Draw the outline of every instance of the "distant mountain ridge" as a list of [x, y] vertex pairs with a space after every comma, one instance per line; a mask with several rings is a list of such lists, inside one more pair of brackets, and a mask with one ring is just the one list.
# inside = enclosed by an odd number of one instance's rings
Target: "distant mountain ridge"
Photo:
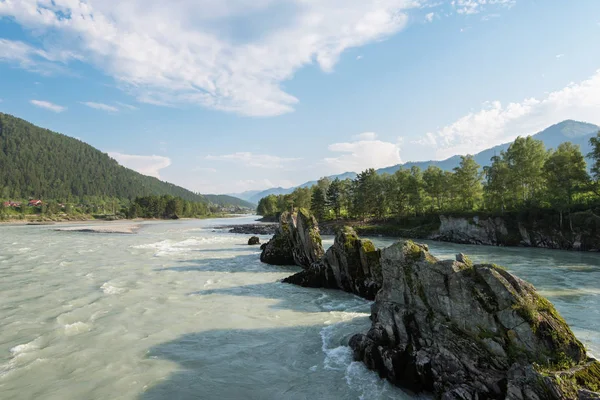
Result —
[[123, 199], [132, 199], [138, 196], [159, 195], [172, 195], [190, 201], [210, 203], [221, 205], [238, 205], [253, 208], [253, 205], [242, 200], [228, 196], [204, 196], [173, 184], [142, 174], [122, 166], [118, 162], [96, 148], [77, 139], [36, 126], [24, 120], [5, 113], [0, 113], [0, 198], [11, 199], [27, 198], [62, 199], [92, 197], [115, 197]]
[[[553, 148], [557, 148], [559, 144], [568, 141], [580, 146], [582, 153], [585, 155], [591, 151], [589, 143], [589, 139], [600, 131], [600, 127], [596, 125], [589, 123], [571, 120], [567, 120], [551, 126], [542, 131], [531, 136], [536, 139], [543, 141], [547, 149]], [[414, 166], [419, 167], [424, 170], [430, 166], [437, 166], [443, 170], [450, 171], [459, 165], [461, 159], [459, 154], [446, 159], [438, 161], [434, 160], [426, 161], [409, 162], [388, 167], [377, 169], [377, 173], [381, 174], [385, 173], [392, 174], [401, 168], [409, 169]], [[257, 203], [262, 198], [272, 194], [278, 195], [283, 194], [288, 194], [299, 187], [310, 187], [317, 183], [317, 181], [310, 181], [298, 186], [289, 188], [273, 188], [260, 191], [250, 191], [237, 194], [237, 197], [244, 199], [253, 203]], [[490, 160], [494, 155], [498, 155], [510, 146], [512, 142], [498, 145], [480, 152], [474, 155], [475, 160], [481, 167], [490, 165]], [[336, 178], [343, 179], [349, 178], [354, 179], [358, 173], [352, 172], [347, 172], [337, 175], [327, 176], [332, 180]]]
[[256, 206], [256, 204], [250, 202], [239, 198], [234, 196], [226, 195], [204, 194], [203, 197], [207, 199], [209, 202], [223, 206], [231, 206], [245, 208], [254, 209]]

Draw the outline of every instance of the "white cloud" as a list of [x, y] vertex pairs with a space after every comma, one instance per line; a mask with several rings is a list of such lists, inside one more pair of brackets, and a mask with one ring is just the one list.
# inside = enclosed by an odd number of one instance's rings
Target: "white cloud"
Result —
[[510, 8], [516, 4], [516, 0], [454, 0], [450, 3], [456, 8], [456, 11], [460, 14], [464, 14], [468, 15], [475, 14], [482, 12], [487, 6], [500, 6]]
[[536, 133], [553, 124], [568, 119], [572, 119], [596, 123], [600, 122], [598, 112], [600, 108], [600, 69], [593, 76], [579, 83], [572, 83], [562, 89], [547, 94], [541, 99], [531, 98], [518, 102], [503, 105], [497, 101], [485, 103], [482, 110], [465, 115], [453, 123], [434, 132], [428, 132], [417, 143], [424, 145], [437, 147], [436, 152], [436, 158], [441, 159], [457, 154], [473, 154], [490, 147], [490, 145], [502, 143], [514, 140], [518, 135], [527, 135]]
[[47, 101], [37, 100], [30, 100], [30, 103], [35, 106], [46, 109], [58, 113], [65, 111], [68, 107], [61, 106]]
[[119, 87], [136, 96], [138, 101], [160, 105], [197, 104], [205, 107], [247, 115], [264, 116], [278, 115], [292, 111], [298, 99], [283, 90], [282, 83], [292, 78], [298, 69], [316, 62], [323, 71], [331, 72], [343, 51], [384, 39], [402, 30], [406, 26], [408, 9], [419, 7], [421, 0], [289, 0], [285, 1], [267, 0], [244, 1], [186, 0], [167, 2], [160, 0], [132, 0], [125, 2], [118, 0], [0, 0], [0, 16], [8, 16], [37, 35], [51, 34], [53, 39], [42, 50], [22, 45], [20, 57], [9, 56], [13, 61], [32, 66], [40, 58], [47, 61], [65, 62], [75, 58], [90, 63], [115, 79]]
[[425, 20], [428, 22], [432, 22], [434, 18], [435, 15], [436, 14], [432, 12], [425, 15]]
[[358, 55], [356, 58], [356, 60], [360, 60], [364, 57], [362, 55]]
[[120, 102], [117, 102], [115, 103], [123, 108], [125, 108], [134, 111], [139, 109], [138, 107], [128, 104]]
[[558, 54], [557, 53], [556, 58], [559, 59], [565, 56], [564, 54]]
[[218, 161], [228, 161], [238, 163], [248, 167], [265, 168], [274, 168], [283, 166], [283, 164], [300, 160], [300, 158], [285, 158], [277, 156], [261, 154], [256, 154], [249, 152], [235, 152], [237, 153], [216, 156], [210, 155], [206, 156], [204, 159]]
[[354, 136], [355, 141], [351, 142], [335, 143], [328, 146], [328, 149], [333, 152], [342, 154], [337, 157], [325, 158], [325, 162], [332, 173], [338, 173], [350, 171], [360, 172], [368, 168], [380, 168], [390, 166], [401, 163], [399, 143], [384, 142], [376, 139], [376, 135], [371, 132]]
[[215, 173], [218, 171], [214, 168], [206, 167], [196, 167], [191, 170], [194, 172], [202, 172]]
[[160, 179], [160, 170], [169, 167], [171, 164], [171, 159], [167, 157], [155, 155], [148, 156], [124, 154], [117, 152], [108, 152], [108, 155], [124, 166], [134, 170], [142, 174], [158, 178]]
[[[24, 69], [44, 75], [49, 75], [61, 72], [65, 72], [64, 64], [72, 60], [79, 59], [79, 56], [72, 52], [67, 50], [54, 49], [49, 51], [35, 48], [21, 41], [14, 41], [0, 38], [0, 62], [5, 62], [15, 64]], [[0, 18], [2, 15], [2, 8], [4, 3], [0, 3]]]
[[360, 134], [352, 136], [353, 141], [354, 140], [360, 141], [362, 140], [369, 141], [374, 140], [377, 138], [377, 134], [374, 132], [365, 132]]
[[103, 103], [91, 102], [81, 102], [81, 104], [83, 104], [91, 108], [110, 112], [118, 112], [119, 110], [118, 108]]

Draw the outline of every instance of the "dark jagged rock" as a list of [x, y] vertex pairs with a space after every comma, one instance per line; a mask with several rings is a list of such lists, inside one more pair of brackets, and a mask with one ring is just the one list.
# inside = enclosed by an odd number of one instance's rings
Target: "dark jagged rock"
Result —
[[265, 248], [263, 255], [270, 249], [276, 250], [278, 255], [305, 267], [304, 271], [287, 278], [283, 281], [309, 287], [338, 288], [375, 301], [372, 307], [372, 326], [368, 333], [354, 335], [349, 342], [356, 358], [394, 384], [416, 391], [427, 391], [444, 400], [469, 400], [492, 399], [529, 400], [596, 399], [600, 390], [600, 363], [587, 357], [585, 349], [550, 302], [538, 294], [532, 285], [512, 275], [502, 268], [491, 264], [475, 265], [465, 254], [458, 254], [455, 261], [440, 261], [430, 254], [427, 246], [407, 241], [397, 243], [383, 250], [377, 250], [370, 241], [360, 239], [350, 227], [337, 232], [334, 244], [320, 260], [316, 258], [318, 252], [310, 252], [316, 242], [310, 232], [318, 232], [312, 217], [299, 212], [297, 219], [290, 215], [282, 216], [280, 231]]
[[598, 390], [600, 371], [598, 362], [587, 358], [585, 348], [575, 337], [568, 326], [549, 301], [537, 294], [533, 286], [495, 265], [473, 265], [464, 254], [457, 257], [460, 261], [440, 261], [429, 254], [426, 247], [407, 240], [382, 250], [381, 265], [383, 285], [372, 308], [372, 326], [368, 333], [356, 335], [349, 341], [356, 358], [395, 384], [417, 391], [431, 391], [440, 399], [507, 399], [522, 400], [563, 399], [578, 398], [580, 389]]
[[268, 264], [279, 265], [297, 265], [307, 269], [313, 263], [321, 258], [324, 253], [322, 246], [318, 225], [314, 217], [305, 210], [301, 209], [293, 213], [285, 212], [281, 215], [278, 229], [272, 239], [266, 244], [261, 255], [261, 261]]
[[222, 227], [218, 227], [219, 229], [224, 228], [229, 228], [229, 233], [247, 234], [258, 235], [271, 235], [276, 233], [278, 225], [276, 224], [247, 224], [243, 225], [237, 225]]
[[357, 294], [362, 297], [373, 300], [381, 287], [380, 250], [376, 249], [372, 242], [368, 240], [360, 240], [352, 228], [346, 227], [336, 234], [334, 244], [326, 253], [322, 259], [311, 264], [309, 268], [285, 279], [284, 282], [295, 284], [306, 287], [315, 287], [334, 288]]
[[260, 245], [260, 238], [256, 236], [252, 236], [248, 241], [248, 245]]

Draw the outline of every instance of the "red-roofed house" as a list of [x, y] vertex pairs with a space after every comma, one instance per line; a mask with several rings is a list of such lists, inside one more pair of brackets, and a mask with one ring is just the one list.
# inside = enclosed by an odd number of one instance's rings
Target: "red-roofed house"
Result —
[[30, 200], [29, 202], [29, 206], [38, 206], [42, 205], [42, 201], [40, 200]]

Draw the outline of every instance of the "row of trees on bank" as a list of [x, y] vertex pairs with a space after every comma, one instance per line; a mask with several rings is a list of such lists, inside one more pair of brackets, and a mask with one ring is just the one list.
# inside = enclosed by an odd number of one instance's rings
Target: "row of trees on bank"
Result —
[[161, 196], [151, 196], [137, 197], [131, 204], [126, 213], [128, 218], [157, 218], [161, 219], [182, 218], [190, 218], [203, 217], [210, 214], [211, 210], [207, 203], [201, 202], [194, 202], [185, 200], [179, 197], [175, 197], [167, 195]]
[[0, 220], [25, 218], [29, 215], [40, 215], [48, 217], [61, 216], [91, 215], [97, 217], [142, 218], [190, 218], [203, 217], [222, 212], [221, 207], [204, 202], [195, 202], [168, 195], [160, 196], [146, 196], [138, 197], [131, 201], [114, 198], [96, 199], [97, 203], [87, 202], [81, 204], [52, 201], [44, 201], [41, 205], [33, 207], [28, 206], [27, 202], [20, 202], [19, 206], [7, 206], [0, 200]]
[[578, 146], [566, 141], [556, 149], [547, 151], [542, 141], [527, 137], [519, 137], [504, 151], [491, 158], [491, 165], [481, 168], [471, 156], [462, 156], [460, 165], [452, 171], [445, 171], [435, 166], [430, 166], [424, 171], [417, 167], [399, 170], [392, 174], [377, 174], [374, 169], [365, 170], [352, 180], [331, 180], [324, 178], [311, 188], [299, 188], [287, 195], [270, 195], [260, 200], [256, 213], [266, 216], [273, 216], [295, 207], [309, 208], [319, 220], [347, 218], [357, 218], [361, 219], [417, 216], [430, 213], [486, 211], [500, 213], [535, 207], [554, 209], [561, 213], [571, 210], [575, 205], [596, 203], [600, 198], [600, 133], [590, 140], [593, 150], [588, 156], [592, 165], [589, 175], [585, 158]]

